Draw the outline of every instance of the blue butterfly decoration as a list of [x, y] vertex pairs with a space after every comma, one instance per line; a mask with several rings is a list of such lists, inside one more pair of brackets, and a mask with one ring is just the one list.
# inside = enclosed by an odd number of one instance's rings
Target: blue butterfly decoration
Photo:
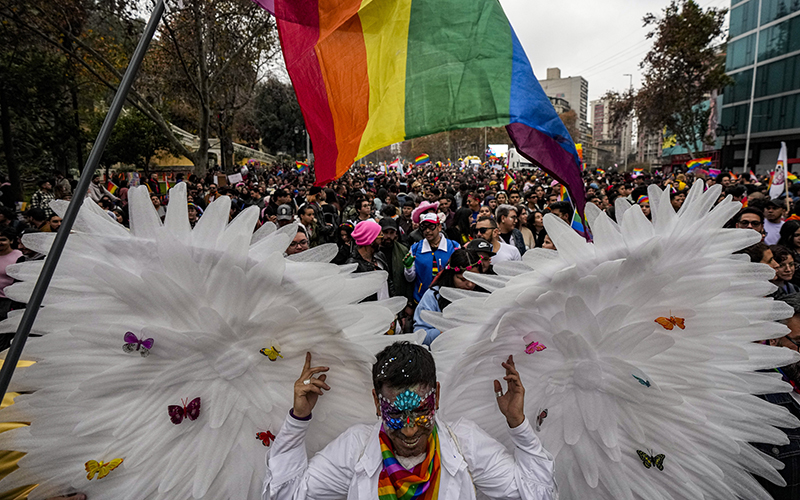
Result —
[[637, 375], [632, 375], [640, 384], [649, 388], [651, 385], [651, 383], [649, 381], [636, 376]]

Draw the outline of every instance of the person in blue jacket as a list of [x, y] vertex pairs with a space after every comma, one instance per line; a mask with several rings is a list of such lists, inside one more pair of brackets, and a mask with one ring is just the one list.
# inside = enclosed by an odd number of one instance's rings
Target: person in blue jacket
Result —
[[414, 313], [414, 331], [425, 330], [426, 334], [423, 344], [429, 346], [433, 340], [439, 336], [441, 332], [436, 328], [425, 321], [421, 316], [422, 311], [429, 311], [440, 312], [449, 304], [448, 300], [441, 296], [440, 291], [442, 287], [448, 287], [466, 290], [474, 290], [477, 285], [464, 277], [464, 271], [470, 271], [476, 273], [482, 273], [481, 257], [475, 252], [467, 249], [456, 249], [443, 271], [436, 277], [431, 286], [422, 297]]
[[414, 284], [413, 293], [413, 302], [418, 303], [434, 279], [447, 263], [455, 249], [459, 248], [459, 244], [444, 237], [441, 230], [441, 224], [436, 213], [429, 212], [420, 215], [419, 231], [423, 234], [424, 239], [412, 245], [411, 249], [404, 260], [404, 276], [407, 281]]

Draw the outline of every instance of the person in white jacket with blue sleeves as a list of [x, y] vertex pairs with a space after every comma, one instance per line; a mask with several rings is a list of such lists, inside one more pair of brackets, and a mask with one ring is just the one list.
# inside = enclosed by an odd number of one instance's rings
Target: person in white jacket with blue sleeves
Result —
[[308, 353], [301, 376], [294, 385], [294, 404], [275, 440], [269, 455], [262, 500], [303, 500], [307, 499], [390, 500], [406, 498], [437, 500], [476, 499], [476, 490], [493, 499], [555, 500], [557, 496], [553, 458], [542, 446], [524, 413], [524, 388], [512, 356], [502, 363], [508, 390], [504, 393], [500, 382], [495, 379], [494, 387], [500, 412], [505, 418], [511, 440], [515, 448], [513, 456], [505, 447], [473, 423], [462, 418], [453, 423], [444, 422], [437, 415], [440, 391], [433, 357], [425, 347], [405, 342], [396, 342], [380, 352], [373, 367], [374, 401], [378, 421], [375, 425], [362, 424], [351, 427], [309, 460], [307, 456], [305, 440], [314, 407], [319, 397], [332, 388], [326, 383], [326, 367], [313, 367]]

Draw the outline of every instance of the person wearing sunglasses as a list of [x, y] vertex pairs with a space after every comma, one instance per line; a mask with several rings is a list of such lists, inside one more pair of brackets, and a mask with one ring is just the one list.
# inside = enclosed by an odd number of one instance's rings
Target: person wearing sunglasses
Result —
[[475, 228], [475, 233], [477, 238], [483, 238], [492, 244], [495, 255], [492, 259], [492, 265], [505, 261], [518, 261], [522, 260], [521, 254], [517, 248], [502, 241], [500, 237], [500, 232], [497, 223], [494, 218], [485, 216], [479, 218]]
[[426, 334], [423, 344], [429, 346], [433, 340], [439, 336], [441, 332], [422, 318], [422, 311], [441, 312], [450, 302], [440, 294], [441, 288], [446, 287], [467, 290], [474, 290], [477, 286], [463, 275], [467, 271], [478, 273], [482, 273], [481, 259], [478, 254], [470, 250], [460, 248], [454, 251], [443, 271], [439, 273], [421, 299], [414, 313], [414, 331], [424, 330]]
[[404, 261], [404, 278], [410, 283], [414, 283], [413, 296], [414, 303], [418, 303], [430, 286], [433, 280], [446, 265], [454, 251], [461, 246], [456, 242], [448, 239], [441, 233], [441, 225], [438, 215], [434, 212], [428, 212], [420, 215], [419, 229], [423, 236], [423, 240], [413, 244]]

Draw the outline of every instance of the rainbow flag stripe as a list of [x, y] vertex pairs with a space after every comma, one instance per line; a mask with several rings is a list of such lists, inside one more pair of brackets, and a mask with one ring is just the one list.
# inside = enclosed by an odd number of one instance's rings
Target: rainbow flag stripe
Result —
[[506, 172], [504, 177], [503, 184], [504, 190], [507, 190], [516, 182], [514, 178], [507, 172]]
[[425, 154], [424, 154], [417, 157], [414, 162], [414, 165], [421, 165], [430, 162], [430, 160], [429, 155]]
[[498, 0], [257, 0], [265, 9], [273, 6], [285, 61], [315, 149], [316, 185], [322, 185], [344, 174], [356, 160], [380, 148], [404, 140], [453, 129], [505, 126], [519, 153], [569, 187], [581, 213], [585, 204], [580, 162], [575, 145], [533, 73], [533, 69]]
[[705, 157], [707, 158], [702, 158], [691, 160], [686, 163], [688, 170], [692, 170], [695, 168], [702, 166], [710, 167], [712, 164], [712, 157]]

